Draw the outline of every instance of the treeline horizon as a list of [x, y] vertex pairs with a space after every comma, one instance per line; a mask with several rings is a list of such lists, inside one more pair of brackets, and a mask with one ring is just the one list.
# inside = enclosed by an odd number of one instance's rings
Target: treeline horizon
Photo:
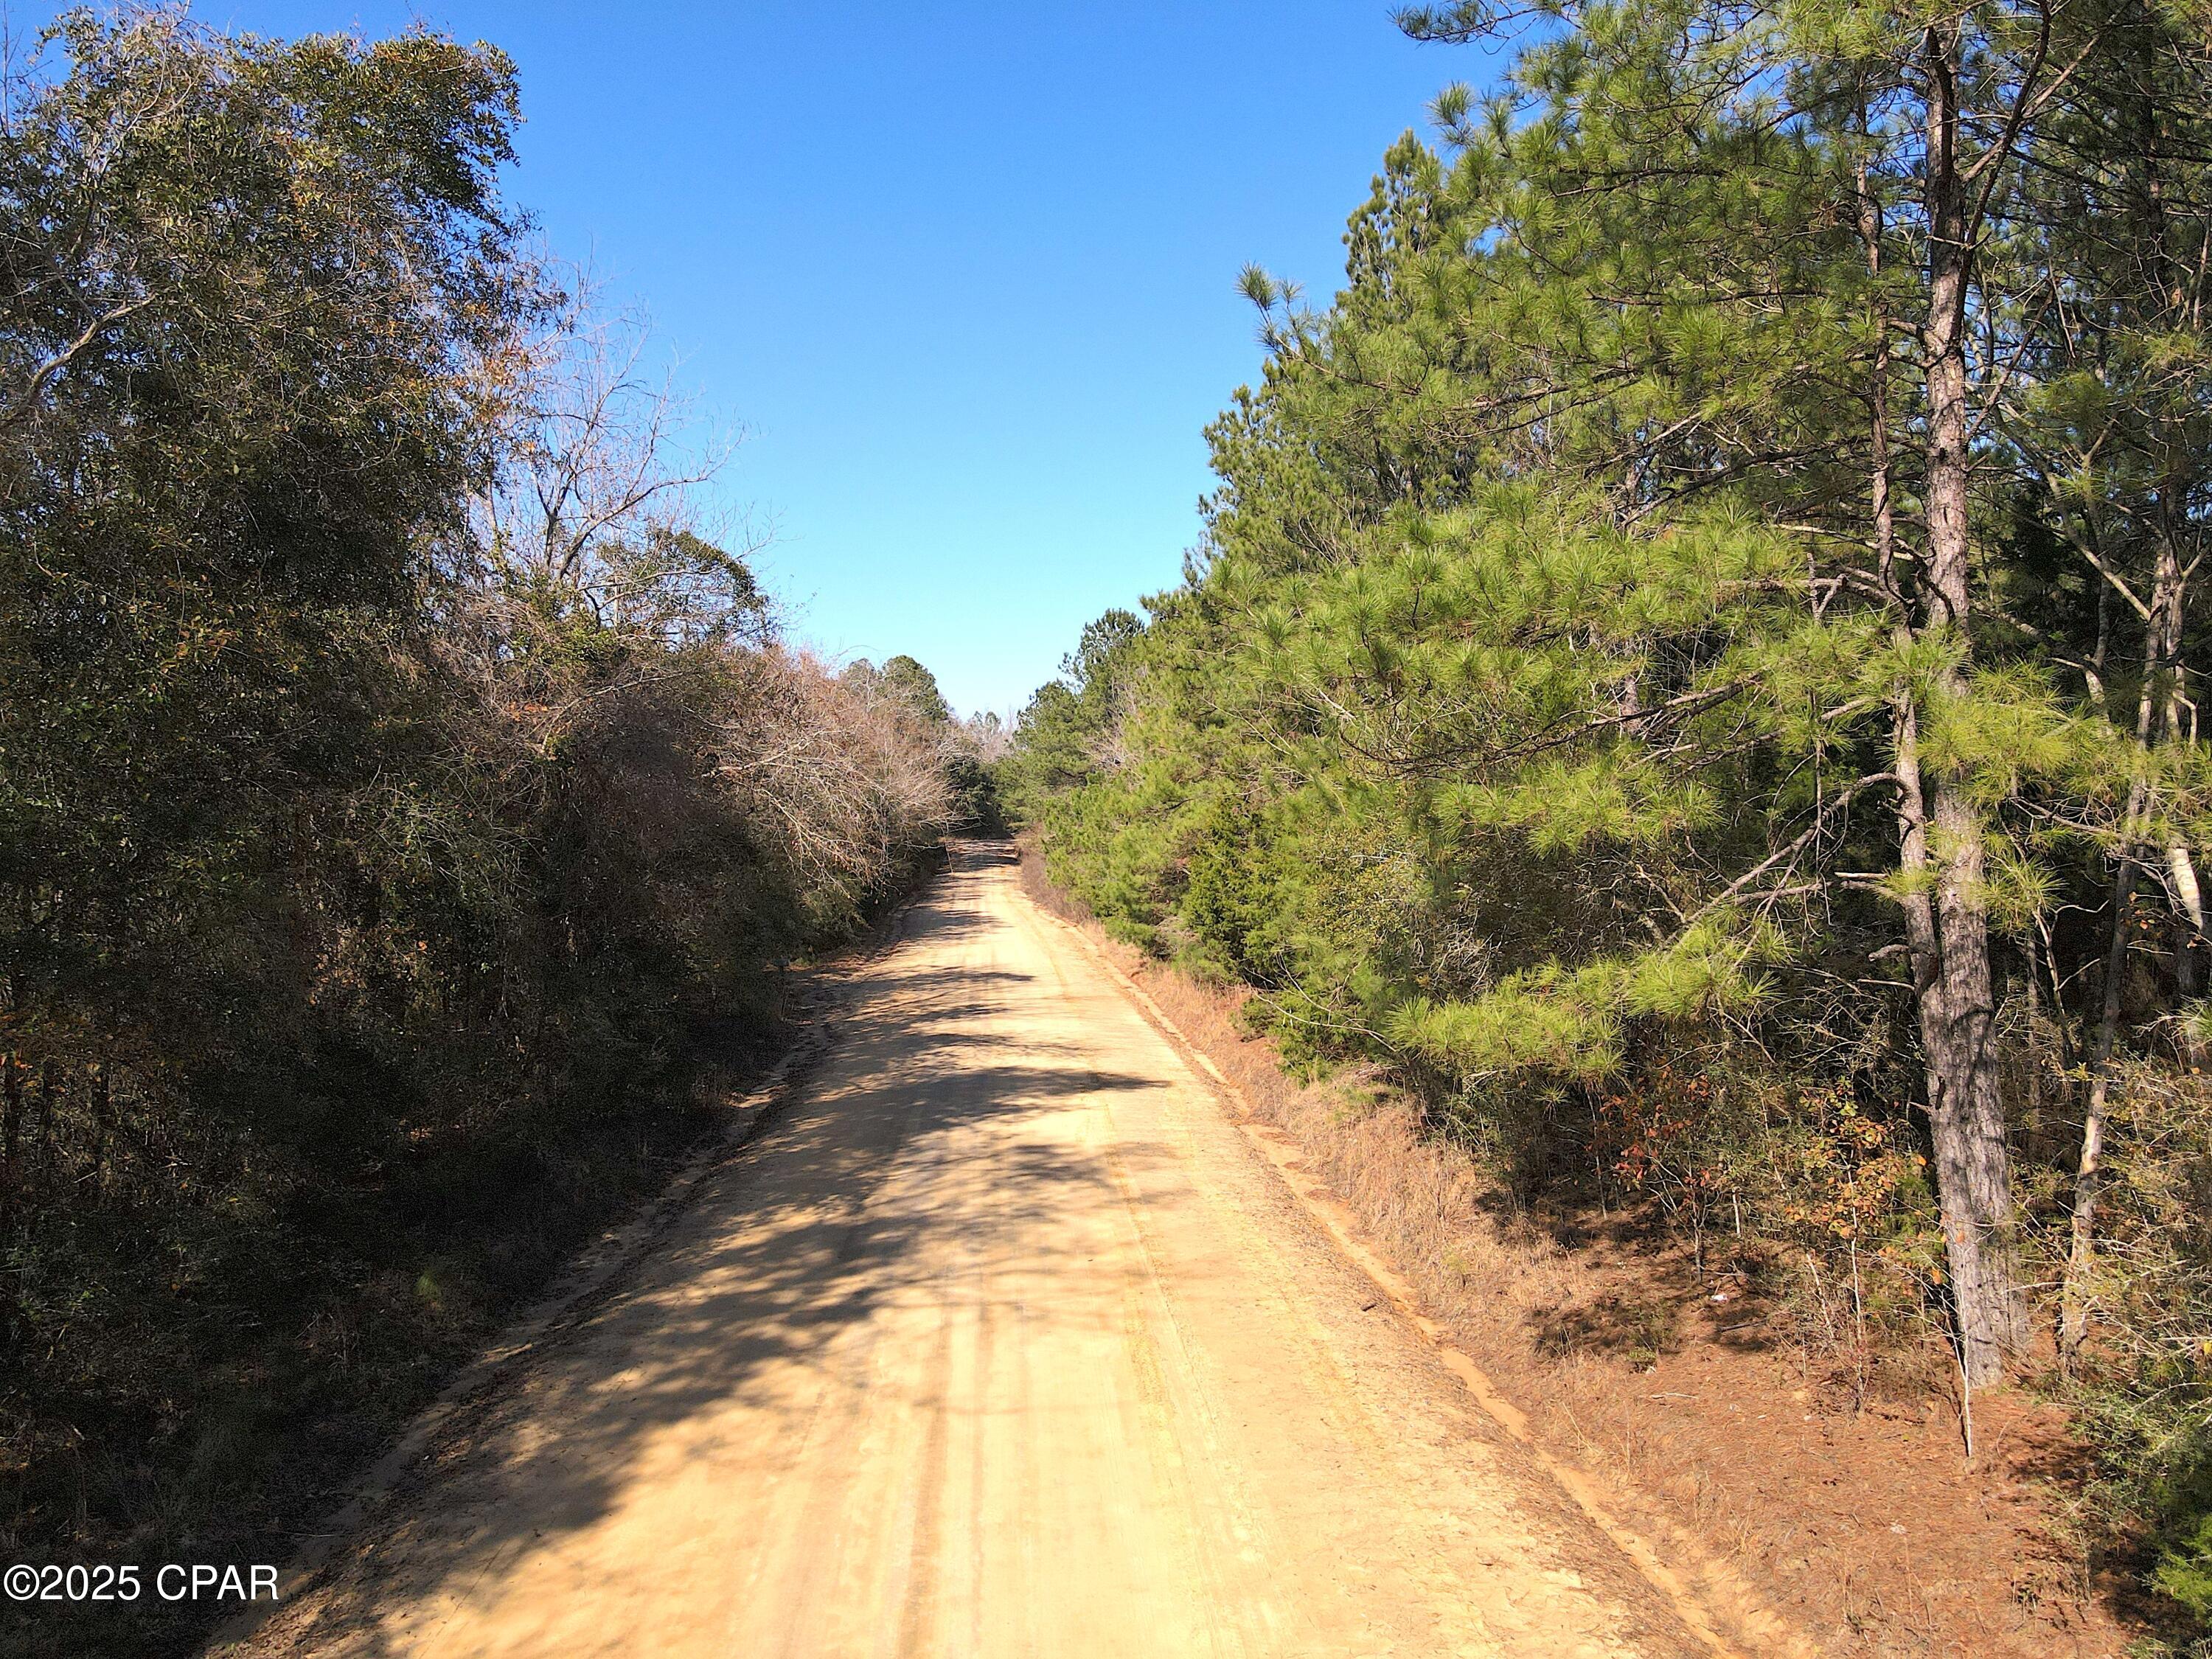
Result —
[[2212, 15], [2193, 0], [2033, 0], [1906, 6], [1560, 0], [1521, 9], [1470, 1], [1399, 14], [1417, 40], [1512, 46], [1494, 94], [1451, 88], [1395, 147], [1348, 227], [1345, 286], [1324, 306], [1250, 269], [1266, 365], [1208, 432], [1218, 483], [1182, 585], [1096, 621], [1018, 719], [1000, 782], [1059, 880], [1125, 939], [1231, 985], [1295, 1060], [1385, 1064], [1426, 1115], [1524, 1205], [1644, 1204], [1710, 1261], [1801, 1312], [1808, 1352], [1880, 1358], [1937, 1339], [1967, 1393], [2012, 1380], [2068, 1402], [2098, 1460], [2081, 1538], [2156, 1592], [2176, 1653], [2212, 1634], [2212, 1121], [2202, 860], [2212, 794], [2195, 690], [2207, 665], [2201, 566], [2212, 528]]
[[[921, 663], [830, 665], [784, 635], [745, 559], [705, 516], [700, 489], [726, 457], [683, 441], [696, 422], [652, 364], [643, 327], [550, 257], [499, 189], [520, 108], [513, 64], [422, 28], [392, 40], [233, 38], [170, 8], [67, 15], [0, 85], [0, 1536], [11, 1559], [264, 1559], [571, 1249], [647, 1194], [714, 1122], [714, 1091], [776, 1043], [789, 966], [851, 938], [933, 866], [946, 829], [991, 822], [982, 729], [956, 721]], [[40, 1627], [54, 1650], [118, 1651], [124, 1613]]]

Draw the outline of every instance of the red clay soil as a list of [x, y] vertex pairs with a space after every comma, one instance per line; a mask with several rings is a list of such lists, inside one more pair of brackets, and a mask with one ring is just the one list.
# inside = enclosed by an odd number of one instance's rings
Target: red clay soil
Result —
[[1698, 1276], [1685, 1253], [1638, 1229], [1633, 1216], [1574, 1228], [1513, 1215], [1466, 1156], [1419, 1133], [1411, 1109], [1375, 1088], [1298, 1083], [1283, 1073], [1274, 1045], [1240, 1027], [1237, 994], [1201, 984], [1104, 937], [1047, 880], [1032, 850], [1023, 862], [1030, 896], [1087, 930], [1236, 1086], [1257, 1117], [1294, 1139], [1305, 1165], [1350, 1211], [1366, 1245], [1416, 1286], [1426, 1310], [1522, 1412], [1545, 1448], [1595, 1477], [1620, 1515], [1662, 1551], [1720, 1559], [1824, 1654], [2002, 1659], [2122, 1655], [2130, 1637], [2066, 1540], [2065, 1507], [2084, 1463], [2062, 1412], [2008, 1390], [1976, 1396], [1974, 1462], [1965, 1458], [1956, 1402], [1935, 1358], [1890, 1358], [1868, 1387], [1797, 1340], [1782, 1311]]

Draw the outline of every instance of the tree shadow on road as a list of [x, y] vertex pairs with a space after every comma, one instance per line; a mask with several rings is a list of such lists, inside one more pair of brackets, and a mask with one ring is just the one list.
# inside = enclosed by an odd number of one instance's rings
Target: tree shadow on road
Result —
[[[1124, 1202], [1103, 1154], [1046, 1121], [1067, 1100], [1164, 1087], [1152, 1079], [1092, 1070], [1066, 1045], [1007, 1038], [991, 1029], [1023, 1002], [1057, 997], [1028, 975], [989, 968], [933, 969], [904, 949], [865, 975], [866, 1000], [841, 1021], [835, 1052], [771, 1132], [702, 1183], [681, 1218], [605, 1292], [488, 1382], [444, 1424], [426, 1458], [382, 1504], [370, 1543], [333, 1568], [326, 1585], [262, 1633], [270, 1648], [367, 1655], [396, 1651], [427, 1632], [394, 1613], [440, 1607], [520, 1554], [595, 1525], [625, 1499], [641, 1462], [669, 1431], [744, 1401], [750, 1411], [799, 1413], [823, 1387], [880, 1386], [841, 1375], [867, 1364], [864, 1329], [890, 1304], [929, 1308], [944, 1321], [975, 1306], [994, 1269], [1049, 1273], [1056, 1241], [1074, 1249], [1085, 1216]], [[902, 931], [908, 940], [931, 946], [983, 924], [952, 878], [950, 894], [915, 908]], [[1115, 1152], [1125, 1170], [1141, 1172], [1152, 1154], [1124, 1141]], [[1100, 1296], [1100, 1327], [1119, 1319], [1117, 1293]], [[975, 1270], [946, 1279], [948, 1251]]]

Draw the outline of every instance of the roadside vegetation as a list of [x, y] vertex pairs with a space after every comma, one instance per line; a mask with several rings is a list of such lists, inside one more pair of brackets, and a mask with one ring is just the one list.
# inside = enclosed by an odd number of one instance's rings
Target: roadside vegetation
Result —
[[[716, 1089], [775, 1043], [788, 965], [848, 938], [935, 861], [943, 830], [994, 811], [976, 744], [912, 659], [836, 668], [785, 640], [733, 538], [702, 517], [698, 489], [724, 459], [655, 368], [644, 330], [543, 254], [497, 188], [519, 109], [514, 68], [495, 51], [418, 32], [390, 40], [231, 39], [166, 10], [73, 15], [0, 84], [0, 1557], [33, 1561], [279, 1560], [329, 1494], [575, 1245], [651, 1191], [715, 1121]], [[104, 1652], [189, 1644], [191, 1615], [145, 1607], [40, 1626], [40, 1640]]]
[[1218, 483], [1181, 586], [1095, 622], [1019, 719], [1000, 782], [1060, 881], [1121, 938], [1250, 994], [1243, 1007], [1298, 1064], [1382, 1066], [1432, 1137], [1461, 1149], [1526, 1213], [1633, 1206], [1714, 1281], [1793, 1308], [1796, 1338], [1863, 1393], [1954, 1381], [1971, 1450], [1972, 1395], [2009, 1380], [2066, 1401], [2096, 1459], [2081, 1530], [2090, 1566], [2121, 1574], [2175, 1652], [2212, 1638], [2212, 1115], [2202, 872], [2212, 792], [2194, 690], [2206, 664], [2199, 565], [2212, 540], [2212, 18], [2191, 0], [2064, 0], [1962, 8], [1549, 3], [1519, 15], [1477, 2], [1401, 15], [1418, 38], [1518, 44], [1502, 91], [1437, 99], [1432, 143], [1405, 137], [1349, 222], [1345, 286], [1325, 307], [1252, 270], [1266, 367], [1209, 432]]

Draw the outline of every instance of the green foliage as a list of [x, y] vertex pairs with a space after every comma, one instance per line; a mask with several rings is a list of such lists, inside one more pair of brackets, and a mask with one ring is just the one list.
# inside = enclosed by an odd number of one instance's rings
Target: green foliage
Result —
[[[877, 672], [882, 692], [908, 706], [926, 726], [941, 728], [951, 720], [951, 712], [930, 671], [910, 655], [899, 654], [889, 659]], [[855, 669], [865, 672], [868, 665], [863, 661]]]
[[[1248, 269], [1267, 360], [1208, 432], [1218, 484], [1185, 581], [1033, 700], [1004, 769], [1055, 873], [1118, 933], [1255, 987], [1255, 1008], [1301, 1053], [1381, 1060], [1514, 1178], [1626, 1184], [1693, 1219], [1714, 1199], [1822, 1282], [1848, 1271], [1864, 1317], [1942, 1317], [1968, 1300], [1935, 1219], [1989, 1201], [1988, 1231], [2036, 1255], [2077, 1206], [2124, 1260], [2189, 1223], [2095, 1216], [2094, 1181], [2070, 1182], [2094, 1069], [2136, 1048], [2130, 1087], [2144, 1091], [2203, 971], [2204, 754], [2180, 690], [2205, 669], [2193, 575], [2212, 542], [2203, 252], [2212, 241], [2212, 52], [2181, 12], [2130, 5], [1979, 8], [1955, 22], [1980, 225], [1955, 303], [1978, 335], [1960, 362], [1936, 358], [1953, 241], [1931, 220], [1928, 101], [1952, 24], [1861, 5], [1727, 8], [1623, 2], [1547, 6], [1493, 98], [1449, 89], [1434, 106], [1443, 148], [1401, 138], [1347, 228], [1346, 284], [1325, 307]], [[1972, 410], [1963, 563], [1947, 575], [1930, 520], [1948, 465], [1934, 434], [1956, 368]], [[2202, 1504], [2179, 1474], [2130, 1510], [2164, 1543], [2157, 1583], [2195, 1606]], [[1995, 1162], [2027, 1158], [2029, 1209], [1935, 1180], [1971, 1087]], [[2137, 1404], [2179, 1382], [2118, 1361], [2148, 1305], [2103, 1301], [2106, 1335], [2075, 1384]], [[1407, 27], [1443, 40], [1496, 35], [1510, 15], [1474, 4], [1407, 13]], [[2149, 1429], [2112, 1437], [2115, 1469], [2156, 1466]], [[2180, 1154], [2131, 1117], [2133, 1170]], [[2166, 919], [2140, 918], [2118, 877], [2164, 891]], [[2192, 1301], [2172, 1336], [2212, 1341], [2212, 1318]], [[2008, 1294], [1973, 1266], [1978, 1320]], [[2193, 1370], [2175, 1412], [2202, 1410]]]
[[1144, 626], [1132, 612], [1116, 610], [1086, 625], [1077, 649], [1062, 662], [1064, 678], [1041, 688], [1017, 720], [1012, 753], [1000, 763], [998, 778], [1012, 817], [1018, 823], [1034, 823], [1046, 799], [1078, 787], [1111, 766], [1112, 757], [1103, 750], [1125, 704], [1124, 678]]
[[1273, 925], [1285, 908], [1280, 880], [1273, 868], [1269, 836], [1256, 820], [1225, 804], [1217, 805], [1195, 828], [1195, 841], [1187, 856], [1187, 884], [1178, 907], [1179, 915], [1207, 951], [1209, 958], [1233, 979], [1265, 986], [1277, 977], [1271, 965], [1285, 947], [1273, 935]]
[[[497, 52], [418, 31], [393, 40], [229, 39], [165, 10], [69, 15], [10, 86], [0, 137], [0, 1538], [27, 1559], [267, 1556], [579, 1243], [653, 1189], [714, 1120], [692, 1087], [774, 1041], [786, 963], [840, 940], [928, 867], [950, 813], [945, 707], [927, 668], [903, 656], [859, 684], [783, 646], [746, 563], [689, 521], [665, 416], [599, 355], [609, 336], [529, 257], [495, 187], [518, 113], [513, 67]], [[49, 1633], [88, 1652], [178, 1639], [106, 1619]]]
[[2197, 1480], [2187, 1486], [2168, 1488], [2167, 1504], [2191, 1518], [2162, 1541], [2150, 1580], [2156, 1589], [2201, 1621], [2212, 1622], [2212, 1478], [2201, 1472]]
[[2212, 1576], [2212, 1237], [2203, 1220], [2212, 1200], [2212, 1091], [2200, 1069], [2174, 1069], [2149, 1058], [2134, 1058], [2122, 1070], [2100, 1227], [2107, 1242], [2087, 1290], [2103, 1314], [2097, 1363], [2085, 1370], [2078, 1393], [2085, 1427], [2102, 1461], [2097, 1510], [2141, 1540], [2154, 1584], [2197, 1621], [2208, 1617], [2207, 1588]]

